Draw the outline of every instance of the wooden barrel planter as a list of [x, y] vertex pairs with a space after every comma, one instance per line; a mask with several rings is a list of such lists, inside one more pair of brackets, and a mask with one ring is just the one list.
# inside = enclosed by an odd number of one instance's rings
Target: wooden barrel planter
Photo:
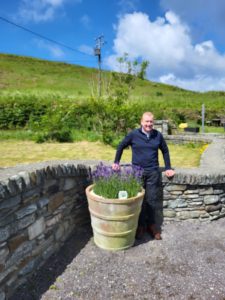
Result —
[[97, 195], [93, 193], [93, 185], [86, 188], [86, 192], [91, 219], [92, 229], [93, 229], [94, 241], [97, 246], [103, 249], [110, 250], [121, 250], [126, 249], [130, 247], [134, 244], [139, 215], [141, 210], [142, 203], [144, 196], [144, 189], [135, 197], [124, 199], [107, 199]]

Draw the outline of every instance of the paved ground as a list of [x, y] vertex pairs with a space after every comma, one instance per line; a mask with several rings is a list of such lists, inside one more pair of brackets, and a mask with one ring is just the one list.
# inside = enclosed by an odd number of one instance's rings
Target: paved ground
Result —
[[49, 300], [60, 299], [64, 300], [77, 299], [116, 299], [185, 299], [200, 299], [204, 300], [211, 299], [225, 300], [225, 218], [210, 223], [190, 222], [182, 222], [163, 224], [163, 241], [152, 240], [147, 234], [142, 242], [136, 243], [134, 247], [124, 251], [116, 252], [110, 252], [100, 249], [94, 245], [90, 227], [86, 226], [78, 230], [67, 242], [57, 255], [53, 256], [37, 275], [32, 277], [27, 285], [21, 288], [10, 300], [16, 300], [21, 299], [25, 300], [36, 299]]

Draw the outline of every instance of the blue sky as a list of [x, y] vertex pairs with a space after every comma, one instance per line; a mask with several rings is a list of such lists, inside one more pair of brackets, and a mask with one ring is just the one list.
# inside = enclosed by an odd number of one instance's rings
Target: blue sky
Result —
[[92, 55], [96, 37], [103, 34], [106, 42], [102, 49], [103, 69], [118, 70], [118, 64], [116, 58], [122, 56], [125, 52], [129, 54], [130, 59], [148, 60], [150, 63], [147, 75], [149, 79], [158, 82], [166, 83], [197, 91], [220, 90], [225, 90], [225, 0], [109, 0], [10, 0], [1, 2], [0, 16], [32, 31], [73, 48], [73, 51], [31, 34], [0, 19], [0, 31], [1, 37], [0, 52], [30, 56], [57, 61], [61, 61], [93, 67], [97, 67], [97, 58]]

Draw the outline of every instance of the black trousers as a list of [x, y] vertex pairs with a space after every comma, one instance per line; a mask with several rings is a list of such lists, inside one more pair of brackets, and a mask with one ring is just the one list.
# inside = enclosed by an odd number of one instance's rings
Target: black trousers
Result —
[[144, 226], [157, 223], [156, 222], [156, 213], [157, 205], [159, 201], [160, 176], [160, 172], [159, 170], [156, 170], [152, 171], [145, 171], [143, 177], [143, 186], [145, 189], [145, 194], [139, 219], [139, 226]]

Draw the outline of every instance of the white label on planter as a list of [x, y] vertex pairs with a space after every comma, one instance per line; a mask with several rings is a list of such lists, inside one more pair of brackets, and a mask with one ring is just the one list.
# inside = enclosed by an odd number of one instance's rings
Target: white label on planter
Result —
[[128, 198], [128, 194], [127, 191], [119, 191], [118, 196], [119, 199], [127, 199]]

